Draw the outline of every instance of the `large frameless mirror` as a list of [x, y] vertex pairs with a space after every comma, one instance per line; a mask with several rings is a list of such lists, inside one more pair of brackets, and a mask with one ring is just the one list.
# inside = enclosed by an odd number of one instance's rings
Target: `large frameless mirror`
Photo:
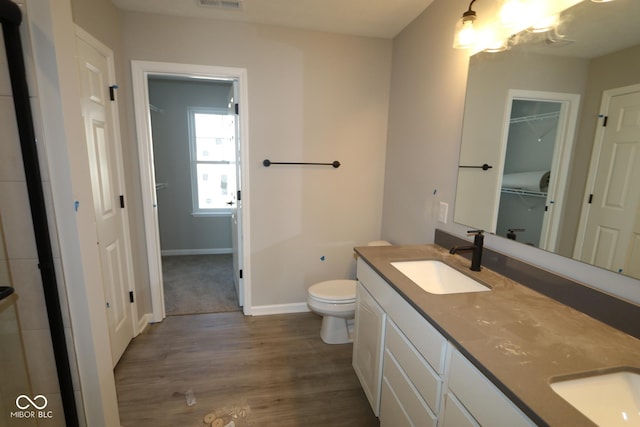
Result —
[[545, 33], [523, 32], [514, 36], [509, 50], [498, 53], [480, 52], [470, 59], [469, 72], [454, 220], [459, 223], [633, 277], [640, 278], [640, 174], [640, 27], [636, 24], [640, 11], [640, 2], [633, 0], [619, 0], [605, 3], [583, 1], [561, 13], [558, 27]]

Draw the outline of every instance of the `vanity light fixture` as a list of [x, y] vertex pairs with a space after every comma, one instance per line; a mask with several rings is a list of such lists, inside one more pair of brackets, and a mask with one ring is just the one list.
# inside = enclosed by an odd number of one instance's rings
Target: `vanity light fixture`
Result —
[[528, 19], [527, 8], [521, 0], [506, 0], [500, 10], [500, 19], [504, 27], [518, 29], [516, 30], [521, 30], [522, 24]]
[[462, 18], [457, 22], [453, 47], [457, 49], [467, 49], [473, 47], [477, 42], [477, 36], [474, 27], [474, 22], [477, 18], [476, 12], [472, 9], [472, 5], [477, 0], [471, 0], [468, 10], [463, 13]]
[[606, 3], [611, 2], [616, 0], [591, 0], [592, 2], [597, 3]]

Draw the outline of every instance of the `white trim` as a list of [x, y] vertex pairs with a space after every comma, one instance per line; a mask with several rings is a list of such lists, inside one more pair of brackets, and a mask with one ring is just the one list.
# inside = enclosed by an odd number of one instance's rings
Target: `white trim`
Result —
[[233, 214], [232, 210], [227, 208], [223, 208], [225, 209], [221, 209], [213, 211], [212, 210], [208, 211], [193, 212], [192, 211], [191, 216], [195, 218], [218, 217], [231, 217]]
[[272, 305], [268, 305], [256, 306], [252, 307], [252, 315], [255, 316], [282, 314], [296, 313], [307, 312], [311, 311], [308, 306], [306, 302], [301, 303], [280, 304]]
[[147, 79], [148, 75], [183, 75], [208, 79], [238, 81], [239, 91], [239, 108], [241, 133], [242, 177], [243, 208], [241, 221], [243, 226], [241, 264], [243, 272], [242, 287], [244, 314], [251, 314], [250, 264], [249, 183], [249, 124], [247, 70], [242, 68], [221, 67], [201, 65], [144, 61], [132, 60], [132, 79], [136, 132], [139, 154], [140, 176], [142, 187], [143, 209], [149, 271], [151, 300], [153, 315], [152, 322], [162, 321], [166, 315], [164, 305], [164, 296], [160, 258], [161, 253], [158, 226], [157, 207], [153, 153], [151, 146], [151, 127], [149, 111], [149, 99]]
[[161, 256], [176, 256], [199, 255], [227, 254], [232, 254], [232, 248], [211, 248], [207, 249], [185, 249], [165, 250], [161, 250]]
[[151, 322], [152, 317], [152, 313], [146, 313], [141, 316], [141, 317], [138, 322], [138, 327], [139, 333], [142, 333]]

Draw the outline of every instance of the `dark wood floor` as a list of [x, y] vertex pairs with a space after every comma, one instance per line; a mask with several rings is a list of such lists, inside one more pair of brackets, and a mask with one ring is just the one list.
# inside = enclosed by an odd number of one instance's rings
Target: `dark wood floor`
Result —
[[[168, 426], [173, 427], [203, 426], [206, 414], [213, 414], [226, 424], [233, 420], [236, 427], [249, 426], [378, 426], [379, 422], [373, 414], [351, 366], [352, 345], [326, 345], [319, 338], [320, 317], [310, 313], [249, 317], [238, 312], [169, 317], [160, 324], [151, 325], [132, 342], [115, 369], [115, 374], [122, 427]], [[187, 406], [185, 395], [186, 390], [192, 390], [196, 400], [195, 406]]]

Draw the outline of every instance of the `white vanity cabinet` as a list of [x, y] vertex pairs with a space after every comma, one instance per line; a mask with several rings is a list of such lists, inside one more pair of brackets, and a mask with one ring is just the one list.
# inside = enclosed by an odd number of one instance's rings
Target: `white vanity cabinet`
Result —
[[534, 426], [535, 424], [466, 359], [444, 336], [388, 284], [362, 259], [357, 260], [358, 279], [353, 357], [353, 366], [375, 413], [380, 419], [381, 427], [410, 426], [446, 426], [450, 427], [475, 426]]
[[[441, 376], [444, 372], [447, 340], [361, 259], [358, 262], [358, 279], [353, 357], [354, 368], [374, 411], [380, 418], [382, 426], [415, 425], [436, 425], [438, 412], [441, 404], [443, 383]], [[381, 327], [379, 322], [386, 313], [386, 327]], [[379, 344], [376, 349], [370, 348], [375, 341]], [[371, 367], [377, 367], [378, 371], [374, 373], [370, 372]], [[374, 340], [374, 336], [380, 339]]]

